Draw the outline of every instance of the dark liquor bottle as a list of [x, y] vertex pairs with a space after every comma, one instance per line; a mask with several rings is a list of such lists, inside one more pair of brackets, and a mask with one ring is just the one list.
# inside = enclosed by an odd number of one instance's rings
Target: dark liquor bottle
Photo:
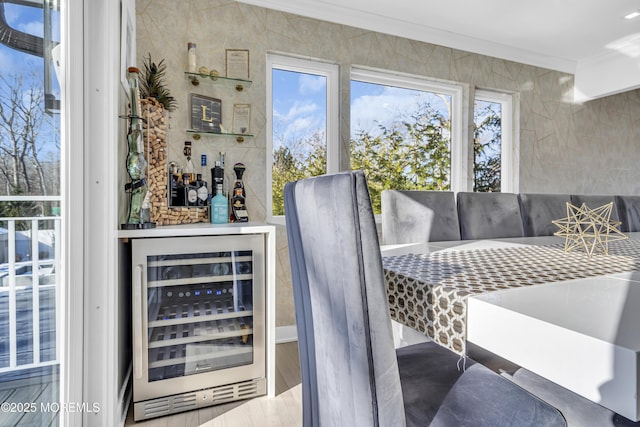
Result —
[[207, 206], [208, 198], [209, 198], [209, 194], [206, 181], [203, 180], [201, 174], [196, 174], [196, 183], [195, 185], [197, 193], [197, 206], [204, 207], [202, 206]]
[[181, 189], [179, 185], [179, 180], [178, 175], [168, 172], [169, 198], [169, 202], [170, 206], [182, 206], [181, 199], [180, 195], [181, 193]]
[[190, 179], [191, 173], [183, 173], [182, 178], [183, 176], [183, 206], [198, 206], [197, 203], [198, 199], [197, 190], [196, 186], [190, 183]]
[[170, 162], [168, 166], [168, 200], [169, 206], [182, 206], [183, 200], [182, 194], [183, 195], [181, 186], [182, 184], [182, 179], [181, 175], [180, 170], [175, 162]]
[[222, 185], [224, 189], [224, 182], [225, 152], [219, 152], [219, 160], [215, 161], [215, 166], [211, 169], [212, 181], [212, 197], [216, 195], [217, 191], [218, 185]]
[[224, 169], [221, 165], [221, 161], [216, 161], [214, 168], [211, 169], [212, 177], [212, 196], [216, 196], [218, 185], [223, 186], [224, 180]]
[[231, 199], [232, 215], [233, 221], [240, 222], [248, 222], [249, 219], [246, 207], [246, 195], [244, 185], [242, 179], [245, 169], [245, 165], [241, 163], [236, 163], [233, 168], [236, 175], [236, 179], [234, 183], [233, 194]]

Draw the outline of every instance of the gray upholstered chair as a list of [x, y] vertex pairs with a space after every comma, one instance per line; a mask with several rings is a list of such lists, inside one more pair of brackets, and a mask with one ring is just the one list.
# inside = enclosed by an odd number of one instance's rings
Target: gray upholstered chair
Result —
[[431, 341], [394, 350], [381, 257], [372, 208], [364, 174], [359, 171], [312, 178], [287, 184], [285, 188], [285, 208], [297, 327], [302, 383], [303, 423], [304, 427], [371, 426], [389, 427], [416, 426], [547, 426], [566, 425], [562, 416], [557, 410], [492, 371], [470, 360], [465, 363], [455, 354]]
[[518, 237], [524, 237], [524, 232], [517, 194], [496, 192], [488, 193], [460, 192], [457, 196], [457, 202], [461, 233], [462, 240]]
[[618, 211], [614, 200], [614, 196], [610, 195], [571, 195], [571, 203], [576, 206], [580, 206], [584, 203], [588, 207], [592, 209], [600, 207], [609, 203], [614, 202], [613, 208], [611, 214], [610, 219], [614, 221], [619, 221], [619, 216]]
[[552, 223], [552, 221], [566, 217], [567, 214], [566, 203], [571, 201], [569, 194], [544, 194], [521, 193], [518, 195], [525, 237], [544, 236], [548, 236], [552, 235], [559, 230], [557, 226]]
[[614, 196], [615, 203], [620, 222], [622, 222], [621, 227], [621, 231], [628, 232], [640, 232], [640, 196]]
[[383, 244], [420, 243], [430, 241], [439, 241], [460, 240], [460, 233], [454, 193], [446, 191], [398, 190], [384, 190], [381, 194], [382, 234]]

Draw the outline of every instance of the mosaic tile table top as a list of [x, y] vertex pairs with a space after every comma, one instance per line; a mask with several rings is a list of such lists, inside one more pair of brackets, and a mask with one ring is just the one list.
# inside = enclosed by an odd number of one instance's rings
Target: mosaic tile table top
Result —
[[486, 293], [498, 290], [631, 271], [640, 271], [640, 240], [626, 240], [609, 243], [609, 255], [594, 255], [590, 257], [580, 252], [564, 252], [564, 244], [559, 244], [445, 251], [434, 252], [430, 254], [413, 254], [383, 257], [383, 264], [388, 290], [389, 305], [392, 319], [424, 333], [435, 341], [459, 354], [465, 354], [466, 318], [466, 301], [469, 295]]

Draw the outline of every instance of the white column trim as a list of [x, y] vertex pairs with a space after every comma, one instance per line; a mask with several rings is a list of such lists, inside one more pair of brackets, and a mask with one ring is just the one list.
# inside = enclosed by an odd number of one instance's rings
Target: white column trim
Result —
[[[68, 0], [61, 2], [61, 90], [62, 98], [61, 121], [61, 201], [62, 207], [60, 276], [58, 285], [60, 288], [59, 311], [56, 329], [59, 333], [60, 389], [60, 403], [75, 402], [83, 402], [83, 347], [84, 323], [83, 319], [84, 275], [84, 226], [85, 220], [84, 207], [84, 98], [85, 94], [84, 79], [84, 0]], [[60, 411], [60, 425], [73, 427], [82, 425], [83, 414], [79, 412]]]
[[120, 0], [104, 0], [99, 2], [89, 0], [86, 4], [85, 50], [86, 90], [85, 126], [84, 141], [85, 146], [84, 197], [85, 224], [84, 285], [84, 387], [83, 402], [100, 403], [100, 412], [83, 413], [83, 426], [116, 426], [121, 425], [118, 378], [118, 347], [117, 328], [118, 302], [117, 187], [117, 173], [118, 169], [117, 146], [122, 140], [118, 132], [118, 100], [120, 85]]

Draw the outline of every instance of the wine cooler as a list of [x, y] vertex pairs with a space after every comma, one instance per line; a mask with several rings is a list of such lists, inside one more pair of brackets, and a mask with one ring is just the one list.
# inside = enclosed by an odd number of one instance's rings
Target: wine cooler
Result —
[[266, 354], [265, 337], [265, 245], [263, 234], [132, 239], [133, 373], [134, 419], [140, 420], [266, 394], [265, 363]]

